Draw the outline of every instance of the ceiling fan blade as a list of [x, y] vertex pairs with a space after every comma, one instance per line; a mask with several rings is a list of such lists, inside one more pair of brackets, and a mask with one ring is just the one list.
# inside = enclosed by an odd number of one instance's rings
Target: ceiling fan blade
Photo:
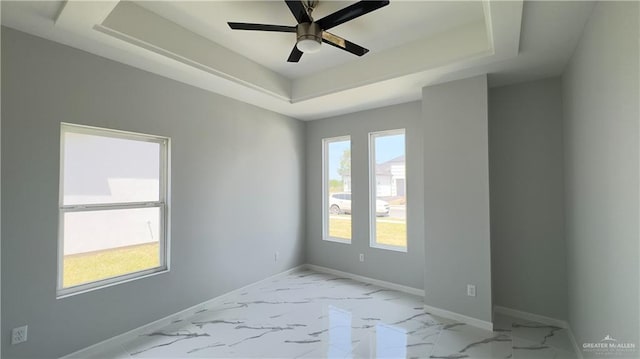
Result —
[[249, 30], [260, 31], [283, 32], [291, 32], [296, 33], [296, 27], [294, 26], [272, 25], [264, 24], [242, 23], [232, 22], [227, 22], [231, 29], [236, 30]]
[[327, 30], [343, 23], [349, 21], [385, 6], [389, 4], [389, 0], [373, 1], [363, 0], [344, 8], [324, 17], [316, 22], [323, 30]]
[[303, 52], [298, 49], [297, 46], [294, 45], [294, 46], [287, 61], [288, 62], [299, 62], [300, 59], [303, 54]]
[[285, 0], [286, 3], [293, 15], [296, 19], [298, 23], [305, 23], [312, 22], [301, 0]]
[[344, 39], [340, 37], [325, 31], [323, 31], [322, 36], [323, 42], [351, 53], [360, 57], [370, 51], [369, 50], [349, 41]]

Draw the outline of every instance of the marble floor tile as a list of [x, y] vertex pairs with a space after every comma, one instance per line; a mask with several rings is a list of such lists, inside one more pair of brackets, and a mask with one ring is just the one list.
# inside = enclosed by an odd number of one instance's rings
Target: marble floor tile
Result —
[[92, 357], [99, 358], [354, 358], [575, 358], [565, 330], [503, 316], [495, 316], [495, 331], [491, 332], [424, 312], [422, 297], [309, 270], [301, 270], [275, 279], [257, 284], [207, 307], [194, 315], [131, 338], [122, 345], [102, 348]]
[[494, 332], [477, 328], [461, 323], [457, 323], [450, 325], [445, 325], [442, 329], [430, 358], [512, 358], [512, 344], [510, 332]]
[[539, 323], [506, 316], [502, 316], [511, 322], [511, 331], [513, 339], [514, 358], [550, 358], [577, 359], [567, 330], [556, 326]]
[[567, 350], [543, 344], [541, 346], [540, 341], [527, 339], [518, 337], [513, 337], [513, 347], [514, 359], [534, 359], [542, 358], [571, 359], [577, 359], [575, 352], [571, 349]]

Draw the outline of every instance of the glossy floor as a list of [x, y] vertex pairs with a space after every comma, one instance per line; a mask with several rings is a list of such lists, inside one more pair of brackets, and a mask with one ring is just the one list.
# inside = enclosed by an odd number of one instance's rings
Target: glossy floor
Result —
[[190, 317], [130, 339], [122, 345], [105, 347], [92, 357], [105, 358], [397, 358], [576, 358], [565, 329], [503, 316], [495, 317], [494, 332], [484, 330], [426, 313], [423, 309], [422, 298], [404, 293], [309, 270], [301, 270], [282, 277], [257, 284]]

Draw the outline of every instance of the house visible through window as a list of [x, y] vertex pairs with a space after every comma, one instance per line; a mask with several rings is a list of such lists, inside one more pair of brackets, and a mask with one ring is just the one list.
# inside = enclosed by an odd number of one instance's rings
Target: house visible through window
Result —
[[370, 244], [373, 247], [401, 251], [407, 251], [407, 209], [405, 142], [405, 129], [370, 133], [370, 174], [370, 213], [371, 233]]
[[342, 137], [323, 139], [323, 239], [333, 241], [350, 243], [352, 235], [352, 226], [351, 215], [352, 211], [351, 180], [351, 144], [349, 136]]
[[61, 125], [61, 166], [59, 242], [58, 291], [59, 296], [131, 279], [167, 269], [167, 239], [168, 147], [168, 138], [104, 129], [66, 124]]

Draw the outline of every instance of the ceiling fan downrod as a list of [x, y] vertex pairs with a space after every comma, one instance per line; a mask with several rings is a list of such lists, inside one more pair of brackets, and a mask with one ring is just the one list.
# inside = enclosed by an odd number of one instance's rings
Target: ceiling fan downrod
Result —
[[302, 0], [303, 5], [311, 22], [313, 22], [312, 12], [316, 7], [319, 1], [320, 0]]

